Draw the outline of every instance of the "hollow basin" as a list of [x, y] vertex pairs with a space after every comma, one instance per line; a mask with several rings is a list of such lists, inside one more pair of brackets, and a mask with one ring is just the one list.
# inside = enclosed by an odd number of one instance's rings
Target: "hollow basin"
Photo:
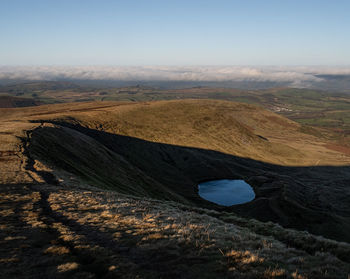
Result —
[[233, 205], [242, 204], [251, 201], [255, 198], [255, 194], [253, 188], [243, 180], [234, 180], [225, 179], [221, 180], [214, 180], [206, 182], [201, 183], [198, 185], [199, 191], [199, 196], [206, 200], [220, 205], [229, 206]]

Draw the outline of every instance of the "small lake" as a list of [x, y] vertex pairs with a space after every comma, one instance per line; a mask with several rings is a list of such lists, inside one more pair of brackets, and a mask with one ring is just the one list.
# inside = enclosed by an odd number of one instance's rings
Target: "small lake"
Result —
[[243, 180], [230, 180], [226, 179], [224, 180], [215, 180], [201, 183], [198, 185], [199, 189], [199, 195], [204, 199], [217, 204], [221, 205], [228, 206], [245, 203], [251, 201], [255, 198], [255, 194], [251, 186]]

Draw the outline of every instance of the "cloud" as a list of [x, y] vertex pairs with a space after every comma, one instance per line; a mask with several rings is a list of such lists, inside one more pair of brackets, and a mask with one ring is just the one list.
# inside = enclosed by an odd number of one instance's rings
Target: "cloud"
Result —
[[308, 67], [304, 66], [296, 67], [255, 67], [233, 66], [122, 66], [28, 66], [0, 66], [0, 79], [5, 80], [49, 80], [53, 81], [62, 80], [109, 80], [132, 81], [188, 81], [203, 82], [207, 81], [222, 82], [226, 81], [263, 82], [279, 82], [296, 87], [309, 87], [307, 86], [324, 80], [316, 75], [329, 74], [335, 74], [350, 75], [350, 67]]

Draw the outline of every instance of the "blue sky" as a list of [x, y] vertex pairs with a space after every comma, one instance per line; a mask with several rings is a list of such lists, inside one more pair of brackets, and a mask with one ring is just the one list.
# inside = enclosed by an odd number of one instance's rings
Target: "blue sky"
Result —
[[0, 0], [0, 65], [350, 65], [350, 1], [334, 0], [291, 0], [218, 0], [214, 1], [152, 0], [121, 0]]

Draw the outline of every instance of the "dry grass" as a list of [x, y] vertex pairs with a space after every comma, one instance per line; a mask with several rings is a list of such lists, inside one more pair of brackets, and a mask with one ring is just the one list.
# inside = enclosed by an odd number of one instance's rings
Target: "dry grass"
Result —
[[[75, 103], [73, 110], [71, 104], [59, 104], [36, 107], [34, 114], [32, 108], [8, 109], [2, 109], [2, 119], [7, 121], [6, 128], [13, 126], [13, 130], [18, 130], [19, 126], [25, 124], [10, 122], [20, 118], [27, 121], [32, 120], [61, 120], [91, 128], [117, 134], [135, 137], [151, 141], [186, 146], [209, 149], [268, 162], [289, 165], [312, 165], [319, 160], [319, 164], [326, 165], [345, 165], [350, 163], [350, 157], [341, 150], [331, 150], [326, 147], [331, 143], [312, 135], [300, 132], [300, 125], [283, 117], [252, 105], [224, 101], [204, 100], [178, 100], [141, 103], [100, 102], [84, 103]], [[256, 135], [262, 136], [269, 141], [264, 140]]]
[[44, 252], [44, 253], [48, 253], [60, 255], [66, 254], [70, 253], [70, 252], [69, 248], [63, 246], [59, 246], [53, 245], [55, 246], [51, 246], [47, 248]]
[[[301, 141], [296, 140], [292, 145], [287, 141], [302, 136], [305, 144], [300, 153], [310, 150], [311, 156], [333, 164], [339, 154], [332, 151], [324, 153], [318, 140], [297, 133], [298, 125], [281, 117], [271, 119], [271, 114], [252, 106], [232, 104], [227, 102], [185, 101], [179, 102], [126, 105], [111, 103], [103, 104], [79, 104], [68, 113], [69, 105], [41, 106], [35, 113], [29, 109], [23, 110], [4, 111], [2, 118], [9, 122], [0, 124], [1, 128], [0, 140], [7, 143], [2, 146], [0, 204], [0, 267], [4, 278], [100, 278], [104, 277], [115, 278], [276, 278], [346, 278], [350, 272], [348, 256], [350, 249], [349, 244], [332, 241], [303, 232], [285, 229], [275, 224], [241, 218], [229, 213], [215, 211], [169, 201], [162, 201], [150, 198], [99, 190], [80, 182], [75, 176], [66, 172], [60, 179], [60, 185], [56, 186], [47, 182], [40, 173], [50, 174], [58, 172], [54, 165], [49, 166], [26, 156], [20, 137], [24, 137], [24, 132], [40, 125], [13, 121], [21, 116], [24, 121], [42, 119], [65, 119], [94, 128], [153, 141], [199, 147], [264, 160], [271, 154], [270, 161], [286, 164], [310, 164], [310, 159], [306, 156], [304, 161], [298, 161], [302, 156], [293, 150], [300, 147]], [[146, 177], [132, 165], [128, 168], [122, 169], [128, 162], [94, 140], [76, 132], [77, 137], [72, 137], [90, 145], [82, 147], [91, 153], [95, 150], [109, 156], [114, 156], [119, 163], [118, 173], [127, 188], [132, 182], [138, 195], [151, 189], [139, 186], [140, 181], [148, 180], [143, 186], [154, 184], [154, 190], [160, 189], [156, 181]], [[195, 105], [200, 113], [189, 119], [187, 115]], [[130, 169], [138, 174], [137, 179], [129, 180]], [[337, 164], [344, 164], [349, 158], [343, 157]], [[257, 134], [270, 138], [268, 142], [260, 138]], [[271, 127], [271, 135], [262, 134]], [[283, 128], [282, 135], [276, 133]], [[222, 141], [222, 137], [228, 137], [227, 141]], [[222, 124], [213, 126], [214, 121]], [[177, 122], [169, 121], [177, 118]]]
[[[66, 121], [111, 133], [139, 138], [149, 141], [214, 150], [225, 153], [267, 162], [288, 165], [313, 165], [317, 160], [322, 165], [344, 165], [350, 163], [350, 158], [346, 154], [330, 151], [324, 144], [324, 139], [300, 132], [300, 125], [281, 116], [251, 105], [223, 101], [203, 100], [183, 100], [179, 101], [163, 101], [120, 106], [116, 108], [109, 107], [104, 110], [93, 111], [72, 114], [73, 119], [62, 118]], [[257, 136], [258, 135], [268, 139], [267, 141]]]
[[57, 267], [58, 272], [65, 272], [74, 270], [78, 268], [79, 266], [79, 264], [74, 262], [70, 262], [68, 263], [62, 264], [58, 266]]
[[[18, 278], [35, 273], [36, 267], [27, 256], [29, 251], [38, 262], [45, 262], [45, 274], [53, 278], [64, 274], [94, 278], [104, 275], [115, 276], [130, 276], [125, 278], [164, 276], [171, 277], [186, 273], [188, 278], [197, 278], [201, 277], [240, 278], [244, 273], [245, 278], [344, 278], [350, 270], [348, 264], [331, 254], [319, 252], [311, 255], [302, 249], [291, 248], [274, 238], [256, 234], [247, 228], [225, 222], [213, 216], [219, 212], [206, 210], [200, 213], [193, 208], [172, 202], [163, 202], [151, 199], [138, 199], [107, 191], [93, 191], [66, 189], [40, 185], [41, 197], [47, 193], [47, 203], [52, 213], [43, 208], [44, 201], [39, 202], [37, 192], [23, 189], [21, 194], [13, 195], [12, 203], [23, 212], [16, 220], [24, 223], [27, 229], [20, 234], [13, 229], [0, 232], [7, 235], [3, 242], [2, 256], [10, 248], [17, 251], [13, 256], [1, 257], [1, 263], [6, 265], [5, 274], [13, 274], [14, 270], [22, 270]], [[15, 224], [15, 215], [0, 216]], [[42, 222], [45, 226], [34, 225]], [[294, 237], [299, 237], [296, 231]], [[9, 198], [8, 194], [2, 196]]]
[[[203, 215], [188, 211], [182, 212], [171, 206], [154, 201], [126, 199], [121, 197], [116, 194], [108, 193], [85, 192], [83, 196], [78, 192], [62, 192], [50, 195], [49, 201], [56, 210], [71, 220], [79, 220], [79, 224], [97, 230], [111, 240], [117, 240], [118, 245], [135, 247], [133, 251], [140, 256], [156, 250], [162, 253], [171, 251], [177, 257], [186, 251], [187, 258], [205, 259], [210, 258], [210, 263], [216, 259], [223, 265], [221, 272], [227, 273], [240, 271], [252, 275], [260, 274], [266, 278], [289, 278], [297, 270], [302, 274], [308, 273], [308, 270], [318, 273], [321, 279], [327, 267], [330, 273], [335, 272], [334, 276], [345, 266], [335, 257], [329, 254], [317, 254], [311, 256], [303, 251], [289, 248], [274, 239], [260, 236], [250, 232], [243, 228], [225, 223], [207, 215]], [[320, 269], [315, 268], [315, 263], [320, 264], [325, 265]], [[68, 237], [67, 241], [77, 241]], [[93, 206], [88, 210], [90, 202]], [[285, 268], [275, 268], [279, 265]], [[60, 232], [66, 234], [65, 229]], [[103, 213], [103, 218], [98, 217]], [[226, 251], [222, 256], [222, 251]]]
[[270, 279], [277, 278], [285, 278], [286, 276], [286, 271], [283, 269], [267, 269], [264, 273], [264, 278], [272, 278]]

